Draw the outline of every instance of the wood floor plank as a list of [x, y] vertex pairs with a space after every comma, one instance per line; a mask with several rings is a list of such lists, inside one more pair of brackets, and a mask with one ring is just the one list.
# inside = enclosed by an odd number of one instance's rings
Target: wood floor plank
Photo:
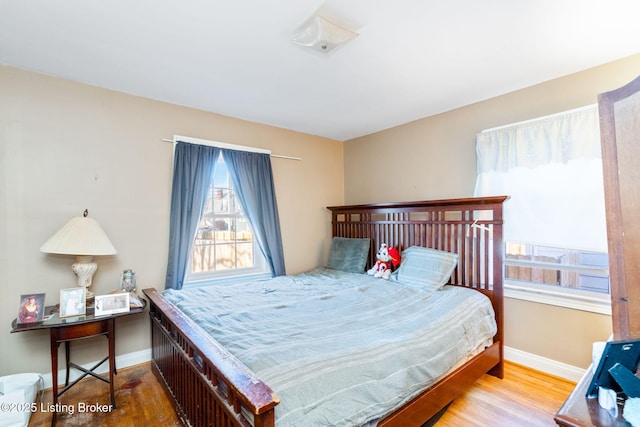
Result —
[[438, 427], [484, 427], [488, 426], [503, 427], [520, 426], [524, 427], [555, 426], [554, 415], [574, 389], [576, 383], [539, 372], [510, 362], [505, 362], [505, 378], [501, 380], [492, 376], [486, 375], [479, 379], [474, 386], [454, 401], [446, 412], [434, 426]]
[[[435, 423], [435, 427], [527, 427], [554, 426], [553, 417], [575, 386], [574, 382], [555, 377], [515, 364], [507, 362], [505, 368], [505, 378], [501, 380], [488, 375], [483, 376], [474, 386], [453, 402], [441, 418]], [[115, 383], [117, 408], [105, 414], [93, 411], [82, 412], [78, 411], [80, 403], [105, 405], [110, 402], [108, 384], [92, 378], [84, 380], [61, 396], [61, 402], [74, 408], [74, 414], [68, 412], [58, 416], [57, 426], [91, 426], [132, 427], [152, 425], [171, 427], [181, 425], [167, 393], [152, 372], [150, 362], [118, 370]], [[52, 414], [46, 411], [52, 400], [51, 390], [46, 390], [38, 407], [45, 409], [32, 414], [29, 427], [44, 427], [50, 425]]]
[[[150, 363], [146, 363], [119, 370], [115, 378], [115, 395], [117, 407], [107, 412], [100, 412], [88, 405], [110, 405], [109, 384], [93, 378], [84, 379], [60, 397], [60, 402], [68, 410], [57, 416], [57, 426], [98, 426], [121, 427], [156, 426], [176, 427], [182, 426], [174, 410], [170, 399], [166, 391], [152, 372]], [[52, 391], [48, 388], [42, 398], [42, 403], [37, 404], [38, 409], [42, 409], [32, 415], [28, 427], [50, 427], [52, 416], [51, 412], [47, 412], [47, 405], [52, 405]]]

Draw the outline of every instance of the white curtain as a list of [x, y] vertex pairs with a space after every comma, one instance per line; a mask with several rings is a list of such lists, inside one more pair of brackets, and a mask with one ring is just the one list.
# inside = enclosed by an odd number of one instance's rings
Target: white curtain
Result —
[[599, 123], [597, 108], [592, 106], [522, 123], [484, 131], [477, 136], [477, 160], [478, 174], [475, 191], [475, 196], [508, 195], [512, 198], [505, 203], [504, 213], [505, 222], [504, 231], [506, 241], [601, 252], [607, 252], [606, 230]]

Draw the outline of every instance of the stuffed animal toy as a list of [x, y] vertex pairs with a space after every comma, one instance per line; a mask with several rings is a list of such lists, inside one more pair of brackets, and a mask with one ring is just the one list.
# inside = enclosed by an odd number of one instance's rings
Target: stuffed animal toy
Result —
[[378, 278], [389, 279], [392, 271], [400, 264], [401, 257], [399, 252], [396, 248], [388, 246], [386, 243], [382, 243], [376, 255], [377, 260], [373, 267], [366, 272], [368, 274]]

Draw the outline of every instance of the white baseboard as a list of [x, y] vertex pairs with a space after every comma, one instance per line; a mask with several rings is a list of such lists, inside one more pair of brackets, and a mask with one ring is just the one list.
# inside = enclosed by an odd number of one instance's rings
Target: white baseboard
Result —
[[[120, 369], [146, 362], [151, 360], [151, 348], [117, 356], [116, 357], [116, 368]], [[45, 389], [52, 387], [52, 376], [50, 372], [43, 375]], [[108, 361], [105, 361], [101, 366], [97, 368], [95, 372], [99, 374], [103, 374], [108, 372]], [[60, 384], [64, 382], [66, 371], [63, 364], [63, 368], [58, 370], [58, 383]], [[83, 373], [75, 369], [72, 369], [70, 375], [70, 382], [71, 382], [80, 377]], [[79, 365], [88, 370], [99, 362], [97, 361]], [[59, 363], [64, 363], [64, 361], [60, 361]]]
[[582, 378], [586, 371], [585, 369], [566, 364], [552, 359], [547, 358], [506, 346], [504, 346], [504, 356], [506, 360], [529, 367], [533, 369], [566, 379], [577, 382]]

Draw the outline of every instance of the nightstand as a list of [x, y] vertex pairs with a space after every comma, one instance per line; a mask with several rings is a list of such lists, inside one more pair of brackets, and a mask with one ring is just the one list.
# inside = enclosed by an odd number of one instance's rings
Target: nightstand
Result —
[[[86, 315], [75, 317], [60, 318], [56, 306], [45, 307], [45, 317], [52, 315], [46, 321], [18, 325], [15, 319], [12, 323], [12, 333], [36, 330], [49, 330], [50, 336], [51, 363], [52, 371], [53, 407], [57, 409], [58, 399], [62, 394], [88, 375], [110, 384], [111, 407], [116, 408], [113, 376], [116, 372], [115, 359], [115, 322], [116, 318], [142, 313], [146, 306], [146, 300], [142, 300], [143, 307], [132, 308], [128, 312], [96, 317], [92, 309], [88, 309]], [[108, 355], [88, 370], [70, 361], [70, 345], [72, 341], [89, 338], [103, 336], [108, 340]], [[64, 387], [59, 392], [58, 377], [58, 350], [60, 343], [65, 343], [66, 378]], [[96, 369], [107, 360], [109, 364], [109, 370], [108, 377], [95, 373]], [[81, 376], [69, 384], [69, 374], [71, 367], [84, 372]], [[53, 412], [52, 425], [56, 419], [56, 412]]]

